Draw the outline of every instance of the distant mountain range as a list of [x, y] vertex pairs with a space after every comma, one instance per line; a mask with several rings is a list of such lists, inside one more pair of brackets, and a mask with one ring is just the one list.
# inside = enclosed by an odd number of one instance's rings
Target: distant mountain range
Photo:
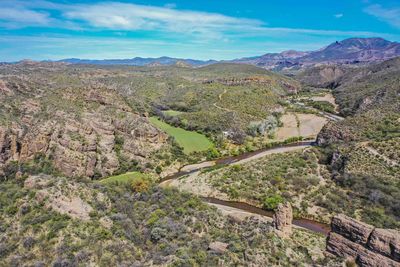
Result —
[[107, 65], [124, 65], [143, 66], [154, 65], [152, 66], [161, 65], [185, 65], [196, 66], [209, 65], [218, 62], [214, 60], [203, 61], [201, 60], [187, 59], [183, 59], [167, 57], [151, 58], [146, 58], [136, 57], [131, 59], [112, 59], [96, 60], [84, 59], [72, 58], [60, 60], [59, 62], [62, 62], [74, 64], [84, 64]]
[[298, 67], [319, 64], [349, 64], [366, 63], [387, 60], [395, 57], [400, 56], [400, 43], [395, 42], [391, 42], [381, 38], [351, 38], [333, 43], [319, 50], [306, 52], [294, 51], [287, 51], [280, 53], [271, 53], [258, 57], [246, 58], [235, 60], [233, 62], [250, 64], [269, 69], [278, 69]]
[[303, 52], [290, 50], [279, 53], [270, 53], [260, 56], [224, 61], [209, 60], [207, 61], [188, 59], [183, 59], [166, 57], [154, 58], [142, 58], [138, 57], [130, 59], [110, 59], [100, 60], [78, 59], [74, 58], [59, 60], [62, 62], [77, 64], [117, 65], [151, 66], [164, 65], [194, 66], [195, 67], [213, 64], [220, 62], [231, 62], [236, 63], [249, 64], [272, 70], [277, 70], [298, 68], [320, 64], [356, 64], [373, 62], [385, 60], [400, 56], [400, 43], [388, 41], [381, 38], [351, 38], [333, 43], [319, 50]]

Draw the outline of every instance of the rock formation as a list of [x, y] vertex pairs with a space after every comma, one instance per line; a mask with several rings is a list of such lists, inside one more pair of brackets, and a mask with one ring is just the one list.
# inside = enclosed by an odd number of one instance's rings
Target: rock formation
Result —
[[292, 232], [292, 225], [293, 217], [292, 208], [290, 204], [291, 203], [286, 202], [285, 204], [280, 203], [278, 206], [276, 211], [273, 216], [273, 225], [276, 230], [277, 234], [282, 236], [285, 237], [289, 236]]
[[[92, 177], [110, 175], [124, 164], [135, 162], [143, 166], [149, 162], [149, 155], [165, 145], [168, 136], [151, 125], [147, 118], [136, 112], [126, 105], [119, 95], [111, 91], [89, 89], [78, 96], [67, 90], [63, 91], [63, 101], [75, 103], [77, 97], [84, 100], [84, 109], [67, 112], [57, 105], [50, 117], [47, 110], [54, 103], [48, 100], [24, 99], [18, 106], [18, 112], [21, 116], [8, 123], [0, 124], [0, 177], [5, 166], [13, 161], [24, 162], [34, 159], [36, 155], [41, 155], [52, 160], [54, 166], [66, 176]], [[4, 87], [4, 83], [0, 82], [0, 87]]]
[[341, 214], [334, 217], [331, 224], [332, 231], [330, 233], [327, 240], [327, 251], [341, 257], [352, 258], [359, 266], [374, 267], [378, 266], [387, 267], [400, 267], [400, 232], [393, 230], [379, 229]]

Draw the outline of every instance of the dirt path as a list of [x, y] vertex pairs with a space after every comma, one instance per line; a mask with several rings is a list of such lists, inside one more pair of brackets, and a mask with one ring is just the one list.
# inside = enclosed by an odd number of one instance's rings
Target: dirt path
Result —
[[[218, 106], [217, 102], [216, 102], [212, 105], [215, 105], [213, 106], [221, 110], [229, 112], [233, 112], [234, 111], [223, 107]], [[227, 91], [225, 88], [224, 91], [220, 94], [218, 96], [219, 102], [223, 101], [222, 100], [222, 96], [227, 93]]]
[[[183, 191], [189, 192], [202, 197], [215, 197], [220, 199], [229, 200], [229, 197], [225, 194], [219, 191], [214, 188], [208, 183], [206, 175], [199, 175], [201, 170], [209, 166], [215, 166], [215, 161], [210, 161], [199, 164], [189, 165], [185, 167], [187, 171], [194, 171], [185, 176], [175, 179], [167, 180], [161, 183], [160, 182], [160, 186], [171, 186], [176, 187]], [[308, 147], [311, 147], [311, 145], [304, 144], [292, 147], [280, 147], [264, 151], [247, 158], [238, 161], [234, 161], [225, 165], [233, 165], [237, 165], [242, 164], [264, 157], [268, 155], [288, 152], [292, 151], [301, 150]], [[197, 168], [201, 166], [204, 168]]]
[[254, 217], [259, 220], [262, 221], [268, 222], [272, 222], [272, 218], [271, 217], [263, 216], [246, 211], [236, 208], [218, 204], [210, 203], [209, 204], [209, 205], [216, 207], [223, 215], [232, 217], [239, 221], [243, 221], [248, 218], [250, 217]]
[[387, 164], [394, 166], [398, 166], [399, 164], [399, 163], [391, 159], [386, 156], [381, 154], [375, 149], [369, 146], [367, 145], [369, 144], [364, 144], [364, 146], [372, 155], [377, 156], [384, 160]]
[[234, 163], [235, 164], [241, 164], [249, 162], [266, 156], [268, 155], [282, 153], [299, 150], [301, 150], [308, 147], [311, 147], [311, 145], [297, 145], [299, 146], [291, 147], [282, 147], [269, 150], [263, 152], [255, 155], [251, 157], [244, 159]]

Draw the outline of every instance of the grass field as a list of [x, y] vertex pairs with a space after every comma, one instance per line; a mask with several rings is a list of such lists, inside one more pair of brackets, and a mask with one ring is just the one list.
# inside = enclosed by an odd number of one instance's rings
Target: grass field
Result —
[[123, 174], [109, 177], [101, 180], [99, 182], [103, 184], [107, 184], [115, 182], [125, 183], [129, 183], [133, 181], [134, 179], [143, 178], [149, 177], [149, 175], [138, 172], [130, 172]]
[[162, 121], [155, 117], [151, 117], [150, 122], [171, 136], [175, 138], [176, 142], [183, 148], [185, 154], [189, 154], [195, 152], [204, 151], [212, 147], [213, 147], [213, 143], [205, 136], [196, 132], [188, 131], [181, 128], [174, 127]]

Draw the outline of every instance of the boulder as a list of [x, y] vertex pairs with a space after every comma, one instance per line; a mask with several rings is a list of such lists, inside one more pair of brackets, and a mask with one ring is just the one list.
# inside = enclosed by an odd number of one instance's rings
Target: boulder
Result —
[[28, 189], [40, 189], [46, 187], [51, 181], [51, 176], [40, 174], [42, 175], [33, 175], [28, 177], [24, 182], [24, 187]]
[[333, 217], [331, 224], [332, 231], [339, 234], [352, 241], [363, 245], [367, 244], [368, 239], [374, 228], [374, 227], [365, 223], [356, 220], [343, 214], [340, 214]]
[[223, 254], [227, 249], [229, 244], [217, 241], [216, 241], [211, 243], [210, 242], [208, 249], [219, 254]]
[[290, 204], [291, 203], [286, 202], [285, 204], [280, 203], [278, 206], [276, 211], [273, 216], [273, 226], [276, 230], [278, 234], [282, 234], [283, 236], [287, 236], [291, 234], [292, 232], [292, 227], [293, 215], [292, 208]]

